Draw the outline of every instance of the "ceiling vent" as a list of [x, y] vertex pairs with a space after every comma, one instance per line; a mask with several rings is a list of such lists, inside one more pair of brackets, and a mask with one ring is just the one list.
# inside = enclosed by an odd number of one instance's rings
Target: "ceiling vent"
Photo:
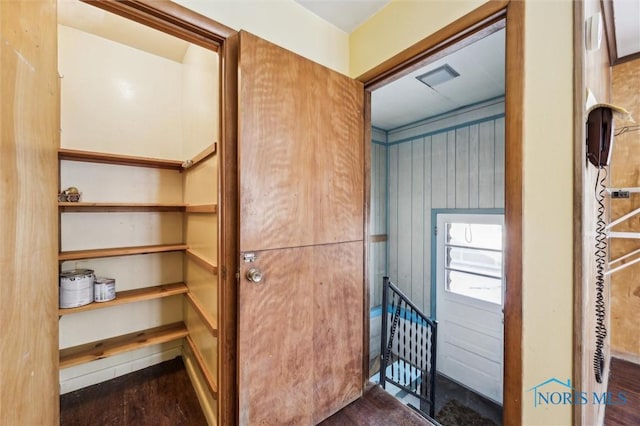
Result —
[[456, 71], [448, 64], [445, 64], [441, 66], [416, 77], [420, 81], [428, 86], [432, 88], [435, 86], [442, 84], [455, 78], [461, 75]]

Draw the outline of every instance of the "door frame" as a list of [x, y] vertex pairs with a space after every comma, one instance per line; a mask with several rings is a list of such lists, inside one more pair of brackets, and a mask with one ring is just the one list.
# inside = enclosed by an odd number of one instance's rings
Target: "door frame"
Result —
[[236, 272], [239, 268], [237, 173], [237, 95], [238, 33], [233, 29], [169, 0], [79, 0], [89, 4], [217, 52], [220, 59], [220, 140], [218, 144], [219, 165], [218, 196], [219, 201], [218, 210], [218, 293], [220, 326], [218, 330], [218, 421], [220, 425], [237, 425], [238, 406], [237, 402], [236, 361], [237, 330], [235, 326], [237, 311]]
[[[370, 127], [370, 100], [372, 91], [397, 79], [421, 65], [426, 60], [444, 56], [452, 50], [453, 45], [462, 42], [467, 44], [483, 37], [488, 28], [501, 21], [506, 21], [506, 54], [505, 71], [506, 75], [505, 100], [505, 225], [507, 230], [506, 243], [510, 254], [505, 261], [505, 275], [507, 282], [504, 309], [504, 370], [510, 374], [504, 374], [503, 393], [503, 424], [520, 424], [522, 420], [522, 250], [523, 206], [523, 178], [522, 155], [523, 150], [524, 68], [524, 2], [515, 0], [491, 0], [474, 10], [366, 72], [356, 79], [365, 84], [365, 126]], [[365, 242], [369, 241], [369, 215], [365, 212]], [[371, 144], [371, 133], [365, 129], [366, 147]], [[369, 313], [364, 316], [365, 332], [369, 330]], [[364, 341], [365, 359], [368, 359], [368, 335]], [[369, 281], [365, 274], [365, 299], [369, 293]], [[365, 191], [370, 191], [370, 176], [366, 175]], [[365, 251], [365, 263], [368, 264], [368, 251]], [[364, 172], [370, 172], [368, 163]]]

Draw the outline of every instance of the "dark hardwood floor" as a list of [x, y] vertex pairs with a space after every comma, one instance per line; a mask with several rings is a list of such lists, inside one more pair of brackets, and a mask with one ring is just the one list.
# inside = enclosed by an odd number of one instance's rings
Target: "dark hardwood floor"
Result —
[[375, 385], [368, 388], [364, 393], [363, 397], [352, 403], [324, 421], [319, 424], [322, 426], [388, 426], [392, 425], [405, 426], [414, 426], [435, 425], [416, 413], [384, 390], [379, 386]]
[[119, 426], [164, 425], [168, 426], [185, 425], [191, 426], [208, 425], [181, 358], [177, 358], [166, 362], [61, 396], [60, 400], [61, 426], [92, 426], [115, 425]]
[[626, 400], [625, 404], [610, 404], [606, 406], [604, 426], [621, 426], [640, 425], [640, 365], [614, 358], [611, 361], [608, 389], [609, 394], [613, 396], [614, 400], [620, 400], [619, 393], [622, 392]]

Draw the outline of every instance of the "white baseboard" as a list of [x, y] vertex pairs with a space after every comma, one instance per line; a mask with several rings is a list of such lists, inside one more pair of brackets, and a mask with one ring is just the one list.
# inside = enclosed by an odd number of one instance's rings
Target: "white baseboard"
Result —
[[182, 354], [182, 345], [178, 342], [171, 347], [155, 346], [130, 352], [65, 369], [60, 371], [60, 395], [96, 384], [104, 382], [123, 375], [149, 367], [174, 358]]

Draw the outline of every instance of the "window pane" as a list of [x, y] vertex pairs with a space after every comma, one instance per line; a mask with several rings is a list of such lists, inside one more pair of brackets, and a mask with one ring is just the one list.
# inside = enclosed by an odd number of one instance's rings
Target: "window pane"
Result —
[[484, 277], [456, 271], [446, 271], [447, 286], [447, 290], [458, 294], [498, 304], [502, 304], [502, 280]]
[[497, 224], [457, 223], [446, 223], [445, 246], [445, 264], [446, 290], [451, 292], [489, 302], [498, 304], [502, 304], [503, 261], [502, 242], [503, 242], [502, 225]]
[[479, 249], [473, 249], [462, 247], [446, 246], [447, 266], [449, 268], [500, 278], [502, 277], [502, 252]]
[[502, 250], [502, 226], [495, 224], [456, 223], [446, 223], [446, 239], [445, 243], [473, 247]]

